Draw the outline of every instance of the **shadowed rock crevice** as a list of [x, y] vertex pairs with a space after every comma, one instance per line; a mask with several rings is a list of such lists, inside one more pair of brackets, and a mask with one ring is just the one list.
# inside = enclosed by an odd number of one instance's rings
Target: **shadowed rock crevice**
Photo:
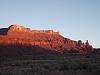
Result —
[[8, 30], [10, 29], [7, 28], [1, 28], [0, 31], [0, 35], [7, 35]]

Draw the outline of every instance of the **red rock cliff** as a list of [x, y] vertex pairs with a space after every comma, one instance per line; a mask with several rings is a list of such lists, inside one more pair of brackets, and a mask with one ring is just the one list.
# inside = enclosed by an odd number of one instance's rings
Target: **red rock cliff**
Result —
[[[52, 30], [31, 30], [28, 28], [24, 28], [23, 26], [17, 25], [10, 25], [12, 26], [8, 27], [6, 33], [8, 34], [4, 35], [0, 35], [0, 43], [4, 43], [9, 44], [9, 43], [14, 44], [18, 43], [21, 44], [29, 44], [35, 46], [37, 46], [49, 49], [49, 50], [53, 50], [61, 52], [65, 51], [74, 50], [80, 50], [80, 52], [82, 52], [81, 50], [85, 50], [86, 46], [87, 48], [87, 43], [85, 44], [81, 42], [83, 41], [77, 41], [71, 40], [60, 35], [59, 32], [55, 32]], [[89, 43], [88, 46], [90, 46]]]

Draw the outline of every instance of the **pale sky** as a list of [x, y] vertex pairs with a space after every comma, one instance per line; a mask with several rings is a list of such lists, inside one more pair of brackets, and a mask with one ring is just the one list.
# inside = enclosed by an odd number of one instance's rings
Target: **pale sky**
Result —
[[0, 0], [0, 28], [4, 27], [8, 27], [9, 26], [12, 24], [19, 24], [25, 27], [27, 27], [33, 29], [43, 29], [41, 30], [48, 29], [52, 29], [56, 31], [59, 31], [61, 35], [62, 35], [73, 40], [82, 40], [83, 42], [87, 40], [89, 40], [89, 41], [93, 47], [97, 47], [96, 48], [100, 47], [100, 0]]

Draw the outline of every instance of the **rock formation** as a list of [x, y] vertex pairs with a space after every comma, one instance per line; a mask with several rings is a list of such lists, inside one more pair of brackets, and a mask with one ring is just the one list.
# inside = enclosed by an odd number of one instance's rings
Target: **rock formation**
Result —
[[28, 28], [24, 28], [23, 26], [17, 25], [11, 25], [10, 27], [6, 28], [4, 28], [0, 29], [0, 44], [5, 45], [5, 44], [9, 45], [10, 44], [14, 44], [12, 45], [16, 44], [27, 45], [25, 44], [33, 46], [38, 46], [52, 51], [56, 51], [61, 53], [73, 50], [76, 51], [81, 52], [79, 53], [84, 53], [84, 51], [85, 51], [87, 47], [92, 47], [89, 43], [88, 41], [84, 44], [81, 40], [77, 41], [71, 40], [60, 35], [59, 32], [56, 32], [52, 30], [31, 30]]

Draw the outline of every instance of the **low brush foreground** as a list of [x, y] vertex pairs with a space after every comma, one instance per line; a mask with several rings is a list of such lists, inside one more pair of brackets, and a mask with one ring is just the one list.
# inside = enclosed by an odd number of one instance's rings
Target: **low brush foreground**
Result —
[[80, 40], [76, 41], [68, 38], [63, 37], [59, 32], [56, 32], [52, 30], [32, 30], [19, 25], [13, 24], [15, 25], [12, 25], [7, 28], [1, 28], [0, 31], [0, 75], [100, 75], [100, 48], [93, 48], [88, 41], [88, 39], [85, 43]]

